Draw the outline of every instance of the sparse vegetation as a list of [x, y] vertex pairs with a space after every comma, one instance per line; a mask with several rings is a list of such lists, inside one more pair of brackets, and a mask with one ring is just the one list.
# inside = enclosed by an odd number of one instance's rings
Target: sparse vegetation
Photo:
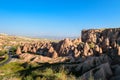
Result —
[[[72, 78], [71, 80], [76, 80], [74, 79], [76, 78], [72, 75], [67, 75], [67, 73], [62, 66], [58, 71], [55, 71], [55, 70], [51, 68], [47, 68], [47, 65], [46, 68], [42, 69], [38, 69], [40, 68], [33, 70], [31, 69], [35, 67], [32, 63], [32, 65], [30, 64], [24, 63], [12, 62], [10, 63], [5, 65], [1, 67], [0, 68], [0, 80], [7, 79], [7, 80], [11, 79], [12, 80], [12, 79], [17, 80], [67, 80], [71, 78]], [[37, 64], [36, 68], [38, 66]], [[26, 66], [24, 65], [26, 64]]]
[[0, 67], [0, 80], [21, 80], [21, 79], [17, 73], [15, 73], [21, 70], [25, 70], [24, 69], [21, 65], [21, 63], [13, 62], [10, 63], [5, 65], [4, 65]]
[[[79, 76], [77, 79], [74, 75], [70, 74], [68, 74], [68, 72], [63, 68], [65, 67], [60, 66], [59, 65], [58, 70], [56, 70], [49, 66], [47, 66], [42, 69], [39, 67], [37, 66], [41, 66], [40, 65], [24, 63], [12, 62], [10, 63], [9, 63], [5, 65], [0, 67], [0, 80], [82, 80]], [[93, 79], [92, 75], [89, 80], [93, 80]]]
[[10, 50], [13, 55], [17, 53], [16, 52], [17, 46], [12, 46], [10, 49]]
[[89, 46], [92, 50], [95, 46], [95, 45], [92, 41], [90, 44], [89, 42]]
[[3, 63], [8, 60], [9, 56], [9, 55], [6, 54], [4, 55], [5, 57], [6, 58], [1, 61], [0, 60], [0, 64]]
[[0, 56], [2, 56], [8, 53], [7, 52], [6, 50], [1, 50], [0, 52]]

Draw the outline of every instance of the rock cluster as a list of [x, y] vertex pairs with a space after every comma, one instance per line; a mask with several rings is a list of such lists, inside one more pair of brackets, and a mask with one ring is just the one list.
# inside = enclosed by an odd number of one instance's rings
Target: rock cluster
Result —
[[[80, 64], [69, 66], [67, 66], [68, 71], [75, 73], [79, 73], [79, 76], [82, 76], [83, 80], [88, 80], [91, 74], [93, 76], [95, 80], [97, 80], [101, 78], [103, 80], [119, 80], [120, 78], [120, 74], [119, 76], [120, 70], [120, 48], [120, 28], [116, 28], [114, 29], [99, 29], [83, 30], [81, 34], [81, 38], [76, 39], [72, 40], [68, 38], [65, 39], [58, 42], [52, 42], [46, 41], [48, 42], [43, 41], [34, 43], [26, 43], [19, 46], [16, 52], [21, 57], [27, 60], [32, 60], [36, 62], [39, 61], [43, 61], [48, 62], [51, 60], [53, 60], [53, 64], [55, 62], [64, 61], [68, 60], [70, 62], [81, 62]], [[55, 61], [60, 57], [66, 57], [63, 59], [59, 59], [61, 60]], [[24, 53], [32, 53], [28, 55]], [[37, 53], [39, 57], [34, 56], [36, 55]], [[26, 57], [28, 58], [25, 58]]]
[[17, 48], [16, 54], [28, 53], [37, 54], [44, 56], [50, 57], [53, 58], [61, 57], [62, 55], [62, 57], [65, 56], [73, 55], [77, 57], [78, 55], [79, 57], [80, 52], [81, 51], [77, 48], [80, 47], [81, 41], [80, 39], [71, 40], [67, 38], [63, 40], [62, 40], [57, 43], [53, 42], [41, 42], [33, 43], [35, 42], [31, 43], [27, 43], [20, 45], [21, 46]]
[[116, 29], [106, 29], [102, 30], [104, 29], [93, 30], [95, 29], [91, 30], [84, 30], [83, 29], [81, 38], [76, 39], [72, 40], [71, 40], [68, 38], [65, 39], [58, 42], [58, 43], [46, 41], [37, 42], [27, 43], [21, 44], [18, 48], [16, 52], [18, 54], [27, 53], [38, 54], [44, 56], [51, 57], [49, 58], [54, 58], [66, 56], [71, 56], [76, 59], [80, 57], [94, 56], [98, 56], [102, 54], [107, 54], [115, 56], [116, 55], [120, 55], [120, 28]]
[[[120, 28], [116, 28], [112, 29], [103, 29], [93, 30], [95, 29], [87, 30], [83, 30], [82, 33], [82, 41], [84, 42], [88, 42], [86, 43], [97, 45], [98, 49], [96, 50], [95, 48], [95, 52], [103, 53], [104, 55], [104, 53], [108, 54], [112, 54], [112, 53], [119, 55], [119, 51], [120, 41]], [[115, 51], [118, 53], [114, 53]]]

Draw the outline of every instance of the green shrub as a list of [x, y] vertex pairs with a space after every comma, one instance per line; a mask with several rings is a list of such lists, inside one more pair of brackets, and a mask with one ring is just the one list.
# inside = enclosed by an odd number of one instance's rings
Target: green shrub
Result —
[[7, 52], [6, 50], [1, 50], [0, 52], [0, 56], [2, 56], [8, 53]]
[[[15, 72], [19, 71], [23, 69], [20, 65], [20, 63], [12, 62], [10, 63], [9, 63], [0, 67], [0, 80], [21, 80], [21, 78], [18, 73]], [[1, 74], [2, 74], [2, 75], [1, 76]]]
[[22, 79], [24, 80], [34, 80], [32, 76], [31, 75], [30, 76], [26, 76], [26, 77]]
[[13, 46], [10, 48], [10, 50], [14, 56], [15, 52], [16, 54], [17, 46]]
[[24, 67], [21, 66], [21, 63], [16, 62], [12, 62], [7, 64], [6, 64], [0, 67], [0, 70], [5, 74], [3, 75], [13, 74], [21, 70], [24, 70]]
[[95, 44], [93, 43], [89, 43], [89, 46], [92, 50], [95, 46]]

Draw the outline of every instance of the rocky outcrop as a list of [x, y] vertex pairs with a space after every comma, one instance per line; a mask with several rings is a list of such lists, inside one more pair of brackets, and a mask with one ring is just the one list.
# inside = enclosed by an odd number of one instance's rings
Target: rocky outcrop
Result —
[[[39, 63], [44, 62], [52, 63], [67, 62], [71, 63], [71, 65], [67, 66], [66, 64], [65, 66], [68, 70], [71, 74], [71, 72], [79, 76], [82, 76], [83, 80], [87, 80], [90, 78], [91, 74], [95, 80], [101, 79], [104, 80], [110, 80], [120, 79], [119, 75], [120, 69], [119, 71], [120, 55], [120, 28], [115, 28], [117, 29], [97, 29], [83, 30], [82, 33], [81, 38], [70, 40], [72, 39], [67, 38], [58, 42], [48, 42], [50, 41], [44, 42], [45, 41], [38, 42], [26, 43], [21, 45], [21, 47], [18, 47], [17, 52], [16, 52], [20, 57], [26, 61], [31, 62], [35, 62]], [[72, 63], [78, 63], [73, 65], [72, 66]]]
[[25, 53], [23, 54], [20, 55], [21, 60], [22, 58], [24, 62], [47, 62], [51, 60], [51, 58], [42, 56], [40, 56], [32, 54]]
[[21, 50], [21, 48], [19, 46], [16, 51], [16, 55], [17, 53], [18, 55], [22, 53]]
[[[115, 49], [118, 49], [117, 45], [119, 45], [120, 47], [120, 28], [114, 28], [112, 29], [97, 29], [83, 30], [82, 33], [82, 37], [81, 37], [83, 42], [87, 42], [89, 44], [90, 43], [94, 43], [94, 45], [97, 45], [101, 48], [100, 53], [102, 52], [103, 53], [109, 53], [109, 54], [113, 52], [114, 52]], [[97, 52], [99, 52], [98, 49]]]
[[85, 43], [84, 47], [83, 51], [84, 49], [84, 55], [86, 56], [90, 56], [92, 54], [89, 54], [90, 47], [89, 47], [88, 43]]
[[80, 57], [81, 56], [86, 56], [84, 57], [91, 56], [98, 56], [102, 54], [109, 54], [116, 55], [120, 55], [120, 47], [119, 49], [120, 41], [120, 30], [119, 28], [117, 29], [98, 29], [84, 30], [83, 29], [81, 38], [79, 38], [71, 40], [68, 38], [65, 39], [58, 42], [58, 43], [46, 41], [47, 42], [43, 41], [34, 43], [35, 42], [31, 43], [26, 43], [22, 45], [21, 46], [21, 52], [24, 53], [28, 52], [29, 53], [33, 53], [49, 57], [54, 58], [72, 55], [73, 59], [74, 57], [75, 59]]
[[81, 38], [79, 38], [71, 40], [68, 38], [65, 39], [58, 42], [59, 43], [52, 42], [48, 42], [50, 41], [44, 42], [44, 41], [33, 43], [35, 42], [31, 43], [26, 43], [22, 45], [21, 44], [21, 49], [22, 53], [27, 53], [25, 52], [39, 54], [45, 56], [57, 58], [57, 57], [66, 56], [72, 55], [75, 58], [79, 58], [81, 56], [86, 56], [84, 57], [91, 56], [97, 56], [103, 54], [115, 54], [120, 55], [120, 48], [119, 50], [120, 42], [120, 28], [116, 28], [118, 29], [98, 29], [84, 30], [83, 29]]
[[58, 56], [57, 52], [56, 52], [52, 46], [51, 46], [48, 51], [47, 55], [48, 57], [57, 58]]
[[19, 55], [19, 56], [23, 62], [29, 62], [36, 63], [34, 62], [39, 63], [46, 63], [46, 62], [51, 64], [52, 63], [64, 62], [65, 61], [70, 60], [70, 57], [64, 57], [60, 58], [62, 57], [56, 58], [52, 58], [44, 56], [32, 54], [26, 53], [22, 54]]
[[23, 46], [22, 52], [26, 53], [28, 50], [28, 48], [26, 44]]
[[[119, 37], [120, 33], [120, 28], [113, 28], [111, 29], [97, 29], [83, 30], [82, 33], [82, 41], [85, 42], [91, 42], [98, 43], [106, 39], [108, 39], [106, 40], [107, 42], [108, 40], [109, 38], [110, 40], [109, 41], [111, 42], [114, 40], [118, 41], [116, 42], [119, 43], [119, 39], [120, 35]], [[109, 43], [107, 43], [107, 44], [108, 44]], [[111, 44], [110, 43], [110, 45], [111, 45]]]
[[59, 48], [59, 53], [58, 51], [59, 55], [60, 56], [66, 56], [67, 55], [69, 51], [71, 46], [73, 45], [71, 40], [67, 38], [63, 40], [62, 43], [60, 42], [61, 43], [60, 46], [58, 44]]

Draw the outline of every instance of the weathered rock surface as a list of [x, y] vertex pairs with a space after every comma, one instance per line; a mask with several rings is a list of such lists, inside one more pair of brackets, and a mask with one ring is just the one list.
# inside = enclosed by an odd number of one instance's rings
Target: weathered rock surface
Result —
[[110, 67], [109, 63], [105, 63], [103, 64], [99, 65], [101, 66], [96, 67], [89, 71], [85, 73], [81, 76], [83, 78], [81, 79], [89, 80], [92, 75], [94, 78], [94, 80], [99, 80], [100, 79], [105, 80], [110, 79], [108, 78], [112, 76], [112, 71]]

